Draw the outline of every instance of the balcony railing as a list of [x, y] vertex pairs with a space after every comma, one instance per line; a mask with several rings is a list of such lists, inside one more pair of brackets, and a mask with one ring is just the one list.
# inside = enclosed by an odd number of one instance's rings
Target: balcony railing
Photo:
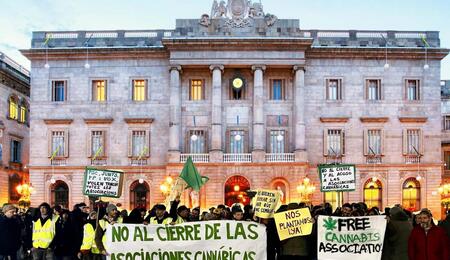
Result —
[[382, 157], [380, 156], [367, 156], [366, 159], [366, 163], [369, 164], [381, 164], [382, 162]]
[[324, 162], [327, 164], [335, 164], [344, 163], [344, 157], [342, 156], [328, 156], [324, 157]]
[[98, 159], [92, 160], [91, 158], [91, 166], [103, 166], [107, 165], [107, 159]]
[[181, 154], [180, 157], [180, 161], [181, 163], [185, 163], [187, 161], [188, 157], [191, 157], [192, 161], [196, 163], [205, 163], [209, 162], [209, 154]]
[[420, 156], [414, 155], [406, 155], [405, 157], [404, 155], [405, 163], [407, 164], [411, 164], [420, 163]]
[[148, 160], [146, 159], [140, 159], [130, 158], [130, 165], [133, 166], [144, 166], [148, 164]]
[[55, 158], [52, 160], [50, 160], [52, 166], [63, 166], [67, 165], [67, 159], [65, 158]]
[[265, 155], [265, 158], [266, 162], [294, 162], [295, 160], [295, 154], [293, 153], [269, 153]]
[[223, 156], [223, 160], [225, 163], [238, 162], [252, 162], [252, 154], [248, 153], [243, 153], [241, 154], [224, 154]]

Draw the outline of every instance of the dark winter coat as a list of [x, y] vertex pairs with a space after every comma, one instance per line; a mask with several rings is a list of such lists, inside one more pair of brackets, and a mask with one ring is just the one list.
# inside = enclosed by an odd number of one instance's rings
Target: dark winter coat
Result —
[[408, 260], [408, 242], [411, 232], [413, 228], [412, 224], [409, 220], [407, 216], [402, 210], [393, 214], [392, 214], [389, 222], [387, 225], [384, 243], [383, 254], [383, 260]]
[[450, 260], [450, 249], [448, 246], [448, 239], [447, 235], [444, 230], [440, 227], [433, 225], [426, 234], [425, 231], [421, 226], [416, 226], [412, 231], [409, 240], [408, 246], [408, 250], [409, 260]]
[[0, 255], [15, 255], [21, 245], [21, 226], [19, 221], [16, 217], [11, 218], [7, 218], [4, 216], [0, 216]]

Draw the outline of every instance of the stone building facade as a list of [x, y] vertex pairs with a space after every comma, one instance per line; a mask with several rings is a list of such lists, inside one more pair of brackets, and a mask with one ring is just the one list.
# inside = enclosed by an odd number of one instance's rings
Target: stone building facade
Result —
[[[410, 208], [427, 207], [438, 213], [440, 199], [436, 191], [441, 182], [441, 166], [440, 61], [448, 54], [448, 50], [440, 47], [439, 32], [367, 31], [325, 31], [300, 29], [299, 20], [281, 18], [264, 12], [262, 5], [249, 1], [231, 0], [225, 5], [214, 4], [211, 15], [202, 15], [200, 19], [179, 19], [174, 30], [43, 32], [33, 32], [32, 48], [21, 52], [32, 61], [32, 104], [30, 166], [30, 179], [37, 191], [33, 194], [33, 204], [47, 201], [71, 206], [87, 199], [81, 192], [84, 168], [91, 165], [125, 171], [124, 195], [118, 200], [125, 208], [148, 206], [165, 200], [160, 188], [168, 176], [177, 177], [187, 156], [192, 156], [201, 174], [211, 178], [199, 193], [199, 204], [203, 208], [218, 204], [238, 202], [248, 204], [247, 189], [263, 188], [282, 189], [285, 202], [301, 200], [300, 185], [306, 177], [317, 188], [310, 200], [314, 204], [329, 201], [336, 205], [346, 202], [366, 201], [373, 206], [385, 207], [403, 203]], [[326, 195], [320, 192], [317, 165], [324, 163], [349, 163], [357, 165], [357, 191]], [[185, 204], [192, 206], [190, 193], [186, 191], [183, 198]]]
[[0, 155], [0, 206], [4, 203], [18, 203], [20, 196], [15, 187], [24, 183], [28, 183], [28, 170], [27, 168], [29, 160], [28, 156], [29, 146], [29, 114], [30, 108], [29, 104], [30, 88], [30, 72], [4, 54], [0, 52]]

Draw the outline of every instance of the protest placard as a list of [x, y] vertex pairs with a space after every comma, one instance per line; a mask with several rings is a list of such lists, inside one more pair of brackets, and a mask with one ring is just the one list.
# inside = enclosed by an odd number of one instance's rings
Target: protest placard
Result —
[[336, 191], [354, 191], [356, 188], [356, 170], [354, 165], [344, 165], [320, 165], [318, 168], [321, 184], [321, 192]]
[[83, 190], [83, 194], [88, 196], [103, 197], [110, 197], [117, 198], [121, 196], [122, 190], [123, 176], [123, 172], [110, 170], [103, 170], [91, 168], [86, 168], [84, 178]]
[[296, 209], [278, 213], [274, 215], [277, 230], [280, 240], [284, 240], [290, 238], [300, 236], [310, 235], [312, 231], [313, 224], [313, 220], [311, 216], [310, 212], [308, 208], [303, 208], [299, 209]]
[[106, 249], [109, 254], [107, 258], [111, 260], [128, 259], [143, 259], [154, 260], [177, 259], [189, 259], [193, 260], [214, 259], [255, 260], [266, 259], [266, 226], [252, 222], [228, 221], [209, 221], [207, 222], [196, 222], [177, 225], [128, 225], [116, 224], [107, 229], [106, 234], [107, 239], [106, 244]]
[[318, 221], [318, 260], [344, 260], [353, 259], [376, 260], [381, 259], [384, 238], [387, 221], [384, 216], [347, 217], [341, 217], [319, 216]]
[[253, 198], [254, 206], [254, 210], [255, 216], [262, 218], [273, 218], [276, 209], [279, 207], [281, 194], [279, 191], [273, 190], [256, 190], [256, 194], [254, 200]]

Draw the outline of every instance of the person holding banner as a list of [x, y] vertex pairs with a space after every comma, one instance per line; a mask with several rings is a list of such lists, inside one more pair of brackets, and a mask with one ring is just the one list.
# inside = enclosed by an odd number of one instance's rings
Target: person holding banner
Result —
[[150, 223], [148, 224], [169, 224], [172, 222], [172, 218], [169, 217], [166, 213], [166, 209], [165, 205], [159, 204], [158, 204], [154, 206], [155, 210], [155, 215], [154, 217], [150, 217], [148, 222]]
[[409, 260], [450, 260], [449, 238], [445, 232], [441, 227], [435, 225], [432, 219], [432, 213], [427, 209], [422, 209], [417, 216], [419, 225], [418, 225], [413, 229], [409, 238], [408, 251]]
[[97, 212], [93, 211], [89, 213], [89, 216], [87, 222], [84, 226], [83, 229], [84, 230], [83, 235], [83, 239], [80, 251], [78, 254], [78, 258], [80, 259], [87, 260], [101, 260], [102, 256], [94, 240], [95, 240], [95, 232], [97, 225]]
[[99, 250], [103, 256], [104, 259], [108, 254], [107, 251], [107, 248], [105, 248], [106, 236], [106, 231], [110, 226], [121, 222], [118, 218], [118, 212], [117, 207], [113, 204], [109, 204], [106, 209], [106, 214], [100, 221], [99, 219], [98, 225], [95, 234], [95, 242]]

